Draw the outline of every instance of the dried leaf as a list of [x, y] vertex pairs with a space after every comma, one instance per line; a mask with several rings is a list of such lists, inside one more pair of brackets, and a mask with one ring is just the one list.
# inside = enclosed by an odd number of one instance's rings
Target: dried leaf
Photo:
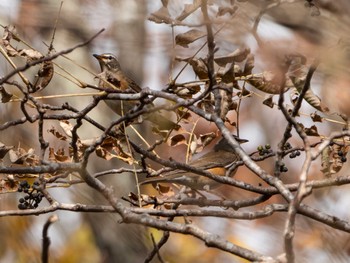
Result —
[[0, 180], [0, 193], [6, 193], [12, 191], [10, 192], [16, 191], [18, 190], [19, 182], [19, 181], [14, 178], [13, 174], [9, 174], [6, 176], [7, 177]]
[[168, 24], [172, 24], [174, 20], [171, 18], [168, 10], [166, 7], [162, 6], [160, 9], [150, 15], [148, 19], [151, 21], [152, 21], [159, 24], [162, 23]]
[[227, 6], [225, 7], [219, 7], [218, 11], [217, 16], [222, 16], [226, 14], [230, 14], [231, 15], [235, 14], [236, 10], [237, 12], [238, 7], [236, 6]]
[[244, 69], [243, 71], [244, 75], [250, 75], [252, 74], [252, 70], [254, 67], [255, 59], [253, 54], [249, 54], [247, 57], [245, 64]]
[[[281, 87], [279, 81], [279, 77], [272, 73], [273, 72], [266, 71], [262, 73], [262, 76], [259, 76], [255, 75], [251, 77], [249, 77], [246, 81], [250, 84], [257, 89], [266, 93], [273, 94], [279, 94], [280, 92]], [[286, 91], [291, 87], [292, 83], [288, 82], [288, 80], [287, 80], [285, 88], [285, 92]]]
[[275, 104], [274, 105], [273, 99], [273, 95], [271, 95], [267, 97], [263, 102], [263, 104], [271, 108], [273, 108]]
[[60, 126], [68, 137], [72, 137], [72, 134], [73, 126], [70, 122], [66, 120], [63, 120], [59, 122]]
[[6, 103], [10, 101], [13, 95], [10, 93], [8, 93], [2, 85], [0, 85], [0, 89], [1, 101], [2, 103]]
[[314, 122], [322, 122], [323, 121], [322, 117], [315, 112], [315, 113], [310, 114], [310, 116]]
[[132, 155], [129, 151], [129, 149], [128, 145], [125, 140], [125, 138], [121, 139], [111, 138], [113, 137], [107, 137], [103, 142], [96, 150], [95, 152], [97, 156], [102, 158], [106, 160], [110, 160], [114, 158], [120, 159], [121, 160], [131, 165], [132, 164], [134, 163], [134, 159]]
[[214, 60], [219, 66], [224, 67], [227, 65], [225, 64], [236, 62], [241, 62], [245, 60], [250, 53], [250, 49], [249, 48], [245, 48], [243, 49], [238, 49], [231, 53], [231, 54], [224, 56], [215, 58]]
[[44, 89], [50, 82], [54, 74], [54, 65], [52, 61], [46, 61], [42, 63], [41, 62], [41, 66], [37, 74], [36, 78], [34, 82], [33, 87], [30, 91], [31, 93], [39, 91]]
[[9, 152], [10, 161], [14, 164], [25, 165], [37, 165], [39, 162], [39, 158], [34, 153], [34, 149], [30, 149], [27, 151], [21, 148], [19, 148], [16, 150], [10, 149]]
[[318, 136], [316, 137], [320, 136], [318, 133], [317, 127], [314, 125], [309, 128], [306, 128], [304, 129], [305, 133], [309, 136]]
[[52, 134], [58, 139], [63, 141], [67, 141], [67, 137], [61, 133], [56, 130], [55, 127], [52, 126], [49, 130], [46, 131]]
[[[332, 146], [329, 146], [325, 148], [322, 152], [321, 158], [322, 164], [322, 168], [321, 170], [325, 176], [327, 178], [339, 172], [343, 166], [342, 157], [346, 155], [349, 149], [349, 146], [341, 146], [337, 144], [333, 144]], [[342, 153], [342, 156], [339, 155], [339, 153]]]
[[[309, 88], [306, 93], [304, 97], [305, 100], [313, 107], [322, 112], [329, 112], [329, 108], [323, 103], [322, 102], [320, 98], [315, 94], [314, 93], [311, 88]], [[304, 78], [302, 79], [294, 77], [291, 76], [290, 78], [294, 85], [296, 89], [297, 89], [299, 93], [301, 92], [305, 82], [305, 80]]]
[[191, 155], [196, 154], [194, 153], [200, 152], [198, 148], [198, 144], [196, 138], [195, 140], [196, 135], [195, 137], [194, 135], [194, 139], [190, 142], [189, 146]]
[[199, 39], [207, 35], [206, 34], [206, 33], [202, 31], [196, 29], [192, 29], [182, 34], [178, 34], [175, 38], [175, 40], [176, 44], [186, 48], [188, 47], [188, 44], [190, 44]]
[[37, 60], [43, 58], [43, 55], [38, 51], [31, 49], [22, 49], [24, 50], [19, 50], [18, 55], [24, 57], [29, 61], [32, 61]]
[[172, 136], [169, 140], [170, 146], [177, 146], [182, 144], [186, 144], [187, 143], [186, 140], [185, 136], [182, 134], [178, 134], [174, 136]]
[[50, 147], [49, 150], [49, 157], [50, 161], [55, 162], [62, 162], [60, 163], [66, 162], [70, 162], [71, 160], [70, 156], [69, 156], [65, 154], [65, 150], [62, 148], [60, 148], [55, 152], [54, 148]]
[[3, 159], [9, 151], [9, 150], [13, 149], [13, 146], [6, 146], [2, 143], [0, 141], [0, 159]]
[[189, 110], [185, 108], [180, 108], [176, 109], [176, 114], [177, 114], [179, 118], [181, 118], [182, 121], [189, 121], [189, 120], [192, 116]]
[[204, 134], [202, 134], [199, 136], [200, 144], [201, 145], [204, 147], [208, 145], [217, 137], [216, 133], [212, 132]]
[[194, 4], [186, 4], [184, 5], [184, 9], [182, 13], [175, 19], [178, 21], [182, 21], [187, 17], [198, 9], [201, 5], [201, 0], [194, 0], [193, 3]]

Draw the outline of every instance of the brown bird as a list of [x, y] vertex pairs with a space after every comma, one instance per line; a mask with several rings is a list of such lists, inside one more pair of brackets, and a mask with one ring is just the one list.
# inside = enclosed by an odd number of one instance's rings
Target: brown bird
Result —
[[[117, 58], [113, 54], [109, 53], [104, 53], [100, 55], [94, 53], [93, 55], [98, 61], [100, 65], [102, 71], [99, 75], [100, 80], [99, 83], [99, 87], [108, 90], [115, 88], [123, 92], [132, 93], [138, 93], [142, 91], [139, 85], [132, 79], [125, 74], [122, 70]], [[121, 116], [125, 115], [129, 111], [133, 109], [140, 101], [126, 100], [125, 101], [119, 100], [105, 100], [106, 104], [116, 113]], [[162, 130], [179, 129], [180, 126], [163, 116], [156, 112], [144, 115], [145, 120], [151, 121], [152, 123], [156, 124], [159, 129]]]
[[[226, 176], [226, 171], [235, 163], [240, 160], [239, 156], [235, 152], [233, 148], [228, 144], [225, 138], [222, 138], [214, 147], [213, 151], [208, 152], [199, 158], [195, 160], [189, 162], [188, 165], [210, 172], [215, 175], [222, 176]], [[180, 170], [176, 170], [165, 173], [162, 177], [149, 178], [139, 184], [143, 184], [156, 183], [170, 183], [182, 185], [186, 186], [192, 189], [201, 190], [209, 190], [217, 187], [221, 185], [220, 183], [207, 177], [194, 173], [186, 171]], [[248, 142], [247, 140], [238, 138], [239, 137], [234, 136], [236, 140], [240, 143]], [[230, 173], [230, 177], [234, 176], [237, 170], [237, 168]]]

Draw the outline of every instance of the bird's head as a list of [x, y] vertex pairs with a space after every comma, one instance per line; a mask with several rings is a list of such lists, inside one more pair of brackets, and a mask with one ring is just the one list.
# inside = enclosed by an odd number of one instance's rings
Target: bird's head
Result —
[[93, 54], [93, 55], [98, 61], [100, 65], [102, 71], [106, 70], [106, 69], [114, 71], [119, 70], [120, 70], [120, 65], [118, 61], [116, 56], [110, 53], [104, 53], [99, 55], [97, 54]]

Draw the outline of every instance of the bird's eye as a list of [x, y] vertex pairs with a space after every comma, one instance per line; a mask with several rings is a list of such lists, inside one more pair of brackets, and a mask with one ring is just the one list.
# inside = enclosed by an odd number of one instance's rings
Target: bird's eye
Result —
[[107, 58], [108, 60], [112, 60], [114, 58], [110, 55], [108, 55]]

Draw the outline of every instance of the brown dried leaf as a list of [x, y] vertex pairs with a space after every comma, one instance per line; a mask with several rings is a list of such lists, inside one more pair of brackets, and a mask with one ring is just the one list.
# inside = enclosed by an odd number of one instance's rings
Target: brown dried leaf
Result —
[[175, 38], [175, 40], [176, 44], [186, 48], [188, 47], [188, 44], [190, 44], [199, 39], [207, 35], [206, 34], [206, 33], [202, 31], [196, 29], [192, 29], [182, 34], [178, 34]]
[[182, 144], [186, 144], [187, 143], [186, 140], [185, 136], [182, 134], [178, 134], [174, 136], [173, 135], [170, 139], [169, 137], [169, 142], [170, 146], [177, 146]]
[[341, 146], [336, 144], [333, 144], [333, 145], [326, 148], [322, 151], [321, 159], [322, 165], [321, 163], [322, 168], [321, 170], [325, 176], [327, 178], [339, 172], [343, 166], [343, 161], [342, 163], [341, 158], [338, 154], [341, 150], [344, 154], [345, 155], [348, 151], [348, 147]]
[[39, 158], [34, 153], [34, 149], [30, 149], [27, 151], [21, 148], [19, 148], [16, 150], [10, 149], [9, 152], [10, 161], [14, 164], [27, 165], [35, 165], [39, 163]]
[[267, 97], [263, 102], [263, 104], [271, 108], [273, 108], [275, 104], [274, 105], [273, 99], [273, 95], [271, 95]]
[[222, 16], [226, 14], [230, 14], [231, 15], [235, 14], [236, 10], [237, 12], [238, 7], [236, 6], [227, 6], [225, 7], [219, 7], [218, 11], [217, 16]]
[[4, 87], [0, 85], [0, 89], [1, 101], [2, 103], [6, 103], [10, 101], [13, 95], [12, 94], [7, 92]]
[[200, 145], [202, 145], [204, 147], [208, 145], [217, 137], [216, 133], [212, 132], [204, 134], [201, 134], [199, 137]]
[[3, 159], [9, 151], [9, 150], [13, 149], [13, 146], [6, 146], [2, 143], [0, 141], [0, 159]]
[[247, 57], [244, 68], [243, 73], [244, 75], [248, 75], [252, 74], [252, 71], [254, 67], [255, 59], [253, 54], [249, 54]]
[[49, 157], [50, 161], [55, 162], [62, 162], [60, 163], [66, 162], [70, 162], [71, 160], [70, 156], [69, 156], [65, 154], [65, 150], [62, 148], [60, 148], [55, 152], [54, 148], [50, 147], [49, 150]]
[[52, 78], [54, 74], [54, 65], [52, 61], [46, 61], [42, 63], [40, 68], [34, 81], [33, 87], [30, 91], [31, 93], [43, 90], [51, 81]]
[[176, 108], [176, 113], [182, 121], [189, 121], [189, 120], [192, 116], [189, 110], [185, 108], [178, 108], [177, 110]]
[[[273, 72], [266, 71], [262, 73], [262, 76], [259, 76], [255, 75], [250, 78], [247, 79], [247, 82], [257, 89], [266, 93], [273, 94], [279, 94], [281, 88], [279, 82], [279, 77], [272, 73]], [[287, 79], [285, 90], [286, 91], [288, 90], [291, 84]]]
[[245, 60], [250, 53], [250, 49], [249, 48], [245, 48], [243, 49], [236, 49], [235, 51], [228, 55], [220, 57], [215, 58], [214, 60], [219, 66], [224, 67], [227, 65], [225, 64], [236, 62], [241, 62]]
[[304, 130], [306, 134], [306, 135], [311, 136], [315, 136], [319, 137], [320, 135], [318, 133], [317, 127], [314, 125], [309, 128], [305, 128]]
[[63, 120], [59, 122], [59, 124], [60, 126], [68, 137], [72, 137], [72, 134], [73, 126], [70, 122], [66, 120]]
[[23, 50], [19, 50], [18, 55], [23, 57], [27, 58], [28, 61], [32, 61], [37, 60], [43, 58], [43, 55], [38, 51], [31, 49], [21, 49]]
[[0, 181], [0, 193], [6, 193], [10, 191], [13, 192], [18, 190], [19, 182], [19, 181], [15, 179], [13, 174], [9, 174], [5, 177], [7, 178], [2, 178]]
[[314, 122], [322, 122], [323, 121], [322, 117], [315, 112], [316, 113], [312, 113], [310, 116]]
[[163, 5], [160, 9], [150, 15], [148, 19], [149, 20], [159, 24], [162, 23], [168, 24], [172, 24], [174, 21], [170, 16], [168, 9], [164, 6]]
[[114, 158], [120, 159], [121, 160], [131, 165], [132, 164], [134, 163], [134, 159], [129, 151], [129, 149], [128, 145], [125, 140], [125, 138], [123, 139], [116, 139], [111, 137], [107, 137], [103, 142], [96, 150], [96, 155], [106, 160], [110, 160]]
[[184, 5], [184, 9], [182, 13], [175, 19], [178, 21], [182, 21], [187, 17], [198, 9], [201, 5], [201, 0], [194, 0], [193, 3], [194, 4], [186, 4]]
[[[304, 97], [305, 100], [313, 107], [322, 112], [329, 112], [329, 108], [323, 103], [319, 97], [315, 94], [314, 93], [311, 88], [309, 88], [306, 93]], [[299, 94], [302, 90], [305, 82], [305, 78], [298, 78], [291, 76], [290, 78], [293, 83], [295, 87], [298, 90]]]
[[52, 134], [58, 139], [63, 141], [67, 141], [67, 137], [61, 133], [56, 130], [55, 127], [52, 126], [47, 132], [51, 133]]

